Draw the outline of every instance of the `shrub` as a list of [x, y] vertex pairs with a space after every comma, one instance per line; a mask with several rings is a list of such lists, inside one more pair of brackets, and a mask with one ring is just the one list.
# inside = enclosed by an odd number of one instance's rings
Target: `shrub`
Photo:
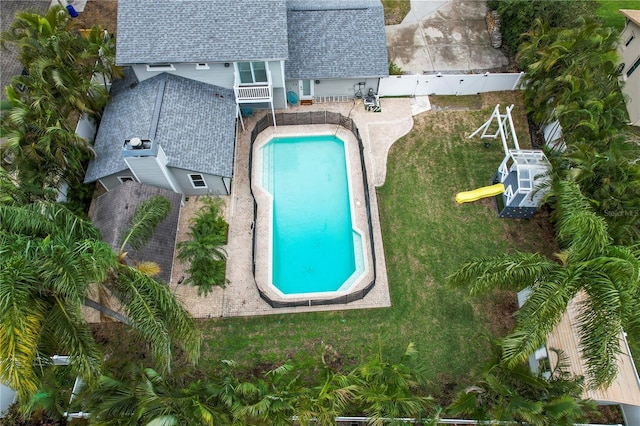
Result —
[[403, 74], [403, 70], [396, 64], [393, 62], [392, 61], [389, 65], [389, 74], [392, 75], [401, 75]]
[[217, 286], [225, 287], [227, 281], [225, 277], [226, 261], [226, 254], [221, 246], [226, 244], [227, 238], [228, 224], [221, 215], [220, 208], [220, 201], [209, 198], [204, 198], [205, 204], [195, 218], [188, 234], [189, 240], [178, 243], [178, 260], [185, 262], [191, 262], [187, 271], [188, 276], [184, 283], [198, 287], [198, 294], [206, 296]]
[[576, 0], [568, 1], [546, 0], [489, 0], [488, 5], [490, 9], [499, 11], [503, 44], [511, 55], [515, 55], [519, 48], [521, 35], [529, 31], [531, 24], [538, 18], [550, 27], [574, 28], [579, 17], [588, 18], [595, 18], [595, 13], [598, 3], [594, 0]]

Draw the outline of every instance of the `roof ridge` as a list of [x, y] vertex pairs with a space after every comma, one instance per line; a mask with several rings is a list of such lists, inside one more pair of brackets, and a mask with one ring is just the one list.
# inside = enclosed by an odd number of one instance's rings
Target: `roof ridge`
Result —
[[155, 102], [154, 109], [151, 121], [151, 125], [149, 131], [149, 137], [153, 140], [155, 140], [159, 121], [160, 113], [162, 107], [167, 80], [165, 79], [160, 80]]

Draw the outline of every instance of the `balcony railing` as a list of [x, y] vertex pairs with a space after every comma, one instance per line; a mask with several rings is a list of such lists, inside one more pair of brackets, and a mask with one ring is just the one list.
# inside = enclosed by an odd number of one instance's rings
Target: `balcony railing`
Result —
[[271, 84], [267, 83], [264, 85], [238, 86], [234, 86], [235, 95], [238, 103], [255, 102], [263, 102], [267, 101], [271, 102], [272, 98], [272, 89]]

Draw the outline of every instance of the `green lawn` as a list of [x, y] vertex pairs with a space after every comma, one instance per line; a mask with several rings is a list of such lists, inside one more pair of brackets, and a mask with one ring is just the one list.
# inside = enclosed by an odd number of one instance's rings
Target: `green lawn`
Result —
[[404, 18], [409, 12], [411, 8], [410, 4], [410, 0], [382, 0], [384, 11], [385, 21], [385, 25], [395, 25], [401, 23]]
[[636, 0], [599, 0], [600, 5], [596, 12], [596, 13], [603, 21], [606, 26], [614, 27], [621, 31], [624, 27], [625, 19], [623, 15], [619, 13], [619, 9], [640, 9], [640, 1]]
[[[378, 192], [388, 275], [393, 306], [392, 308], [211, 320], [202, 323], [206, 336], [204, 365], [213, 365], [218, 359], [231, 358], [248, 367], [257, 364], [272, 365], [287, 359], [295, 360], [301, 367], [314, 365], [324, 343], [332, 346], [339, 364], [348, 368], [371, 354], [380, 336], [387, 351], [400, 353], [411, 340], [416, 343], [421, 362], [433, 384], [433, 394], [444, 397], [464, 382], [470, 369], [484, 357], [486, 347], [481, 333], [504, 333], [511, 323], [510, 316], [515, 306], [514, 295], [506, 293], [488, 295], [481, 300], [469, 300], [464, 293], [444, 286], [445, 277], [461, 263], [477, 257], [516, 249], [532, 250], [548, 248], [546, 221], [523, 221], [498, 219], [491, 199], [460, 206], [454, 202], [455, 192], [486, 185], [504, 156], [501, 145], [495, 142], [487, 149], [479, 139], [470, 140], [465, 137], [489, 117], [496, 102], [505, 105], [518, 101], [515, 93], [501, 93], [484, 100], [479, 97], [453, 98], [461, 104], [439, 112], [430, 112], [417, 117], [413, 131], [393, 145], [389, 156], [387, 182]], [[527, 134], [521, 106], [517, 122], [522, 147], [526, 147]], [[463, 111], [459, 109], [484, 105], [482, 110]], [[433, 102], [447, 104], [447, 99], [437, 99]]]

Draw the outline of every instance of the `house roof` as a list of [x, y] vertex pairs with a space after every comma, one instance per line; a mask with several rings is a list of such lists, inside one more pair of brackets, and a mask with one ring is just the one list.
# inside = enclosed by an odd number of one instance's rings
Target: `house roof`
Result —
[[119, 0], [118, 8], [116, 64], [121, 65], [148, 63], [178, 63], [225, 62], [276, 59], [287, 59], [287, 33], [285, 0], [182, 0], [178, 2], [174, 0]]
[[388, 76], [388, 59], [383, 8], [380, 0], [328, 0], [320, 1], [298, 0], [287, 0], [287, 25], [289, 36], [289, 59], [285, 64], [286, 79], [306, 79], [364, 77], [381, 77]]
[[640, 10], [619, 9], [621, 10], [618, 11], [622, 14], [637, 25], [640, 26]]
[[161, 271], [157, 278], [166, 283], [170, 283], [180, 209], [181, 195], [171, 191], [142, 184], [136, 182], [128, 181], [97, 198], [92, 221], [96, 227], [100, 230], [103, 240], [111, 246], [114, 251], [118, 252], [124, 235], [128, 229], [130, 221], [139, 204], [157, 195], [165, 196], [171, 202], [171, 209], [169, 214], [156, 228], [152, 237], [142, 249], [135, 251], [128, 247], [124, 247], [128, 254], [128, 258], [137, 261], [154, 261], [160, 266]]
[[[640, 407], [640, 384], [633, 360], [623, 334], [621, 332], [620, 337], [621, 352], [617, 357], [618, 374], [612, 385], [608, 388], [590, 389], [584, 389], [583, 398], [590, 398], [600, 403], [619, 404], [628, 404]], [[569, 371], [575, 375], [585, 376], [587, 369], [585, 361], [581, 354], [581, 347], [578, 328], [581, 302], [587, 297], [585, 293], [579, 293], [577, 297], [570, 301], [566, 312], [559, 323], [549, 335], [547, 341], [547, 347], [560, 349], [569, 357], [570, 363]], [[557, 361], [554, 353], [550, 351], [549, 356], [554, 365]]]
[[127, 70], [125, 79], [113, 83], [111, 100], [105, 109], [95, 141], [94, 148], [97, 157], [89, 163], [84, 182], [91, 182], [128, 169], [121, 152], [124, 141], [133, 137], [156, 141], [163, 149], [168, 159], [168, 166], [202, 173], [227, 177], [232, 177], [235, 134], [236, 106], [232, 90], [164, 73], [138, 83], [131, 70]]

